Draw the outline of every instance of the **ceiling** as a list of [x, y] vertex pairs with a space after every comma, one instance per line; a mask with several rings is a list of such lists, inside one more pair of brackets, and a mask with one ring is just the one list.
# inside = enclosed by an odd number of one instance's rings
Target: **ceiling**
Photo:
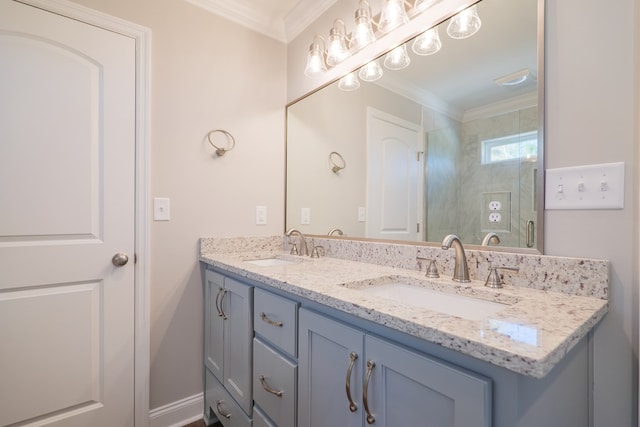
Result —
[[197, 6], [280, 41], [287, 43], [294, 39], [299, 34], [313, 21], [338, 0], [202, 0], [185, 0]]

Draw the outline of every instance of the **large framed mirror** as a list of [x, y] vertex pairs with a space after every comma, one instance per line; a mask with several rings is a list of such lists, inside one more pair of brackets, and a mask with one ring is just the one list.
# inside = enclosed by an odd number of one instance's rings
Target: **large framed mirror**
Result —
[[375, 82], [361, 81], [358, 89], [342, 90], [337, 81], [287, 106], [286, 229], [295, 228], [312, 235], [342, 234], [348, 238], [363, 238], [413, 242], [439, 242], [449, 233], [457, 234], [466, 245], [488, 244], [520, 251], [542, 251], [544, 158], [543, 153], [544, 94], [543, 79], [543, 0], [483, 0], [475, 5], [482, 23], [479, 31], [469, 38], [455, 39], [447, 35], [448, 20], [437, 25], [442, 47], [437, 53], [424, 56], [413, 53], [413, 39], [405, 44], [411, 62], [408, 67], [394, 71], [383, 67], [383, 77]]

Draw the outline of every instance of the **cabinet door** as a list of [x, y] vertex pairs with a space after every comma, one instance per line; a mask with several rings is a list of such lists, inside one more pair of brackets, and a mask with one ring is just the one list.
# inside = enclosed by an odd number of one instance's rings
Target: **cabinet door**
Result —
[[[298, 414], [298, 427], [325, 427], [329, 426], [350, 427], [362, 427], [362, 407], [360, 398], [362, 390], [363, 332], [302, 308], [299, 313]], [[347, 385], [350, 385], [350, 395], [354, 405], [350, 409], [350, 403], [347, 394]], [[356, 358], [351, 357], [352, 352]]]
[[205, 338], [204, 342], [205, 358], [205, 365], [214, 375], [220, 382], [224, 381], [223, 375], [224, 349], [223, 333], [224, 329], [224, 321], [221, 314], [219, 302], [224, 290], [224, 276], [218, 273], [209, 270], [205, 270]]
[[491, 380], [427, 357], [369, 335], [365, 339], [366, 362], [365, 385], [370, 361], [376, 364], [372, 367], [367, 389], [368, 404], [371, 414], [375, 419], [375, 426], [386, 426], [390, 427], [407, 426], [450, 427], [491, 427]]
[[246, 413], [250, 415], [252, 410], [252, 389], [251, 385], [252, 371], [252, 346], [253, 326], [252, 317], [253, 301], [253, 288], [238, 281], [225, 277], [224, 281], [225, 291], [219, 302], [224, 317], [224, 379], [223, 383], [225, 387]]

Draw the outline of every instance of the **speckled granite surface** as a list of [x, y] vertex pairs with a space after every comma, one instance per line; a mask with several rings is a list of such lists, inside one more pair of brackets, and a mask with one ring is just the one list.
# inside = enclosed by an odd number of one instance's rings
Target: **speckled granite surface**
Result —
[[[453, 268], [453, 250], [445, 251], [436, 247], [413, 246], [318, 238], [313, 240], [314, 244], [324, 246], [327, 256], [319, 259], [288, 255], [281, 236], [256, 238], [220, 239], [201, 239], [201, 261], [218, 268], [290, 293], [384, 325], [521, 374], [540, 378], [546, 375], [565, 354], [598, 323], [608, 310], [608, 261], [477, 251], [467, 251], [471, 278], [476, 280], [466, 284], [454, 282], [450, 279]], [[362, 292], [361, 288], [382, 283], [390, 278], [412, 282], [425, 288], [502, 303], [505, 307], [480, 320], [471, 320], [437, 311], [414, 306]], [[519, 273], [505, 275], [505, 287], [496, 291], [483, 286], [490, 260], [497, 265], [516, 265], [520, 267]], [[426, 279], [423, 272], [417, 271], [416, 255], [437, 259], [441, 279]], [[246, 260], [276, 257], [293, 261], [287, 265], [257, 266]]]

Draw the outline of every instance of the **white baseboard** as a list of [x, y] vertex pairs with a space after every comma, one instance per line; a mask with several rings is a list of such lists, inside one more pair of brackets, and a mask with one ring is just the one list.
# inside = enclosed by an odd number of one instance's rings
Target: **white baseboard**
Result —
[[203, 393], [202, 393], [153, 409], [149, 413], [149, 427], [180, 427], [193, 422], [203, 419], [204, 397]]

